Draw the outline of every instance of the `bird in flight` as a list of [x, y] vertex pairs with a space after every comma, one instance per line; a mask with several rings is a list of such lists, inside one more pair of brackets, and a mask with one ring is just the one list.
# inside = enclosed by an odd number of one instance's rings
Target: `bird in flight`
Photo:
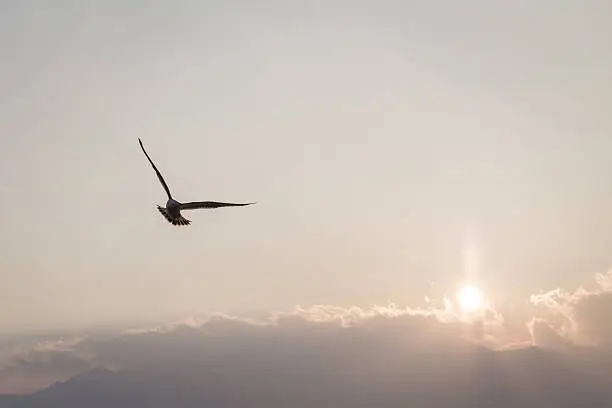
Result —
[[157, 208], [167, 221], [176, 226], [187, 226], [192, 222], [181, 215], [181, 210], [204, 209], [212, 209], [222, 207], [227, 207], [244, 206], [254, 204], [254, 202], [246, 203], [230, 203], [210, 201], [195, 202], [181, 203], [173, 199], [169, 188], [159, 171], [145, 150], [140, 137], [139, 139], [139, 143], [143, 152], [152, 166], [168, 197], [167, 203], [165, 208], [157, 205]]

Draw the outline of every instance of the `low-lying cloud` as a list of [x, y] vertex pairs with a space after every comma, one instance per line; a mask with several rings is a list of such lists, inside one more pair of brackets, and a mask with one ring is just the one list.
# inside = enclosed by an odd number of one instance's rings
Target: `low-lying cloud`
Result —
[[68, 378], [93, 367], [104, 367], [116, 369], [145, 369], [178, 366], [188, 360], [200, 359], [201, 364], [227, 364], [226, 360], [218, 361], [219, 357], [233, 350], [237, 353], [240, 348], [255, 353], [294, 348], [298, 356], [308, 350], [312, 355], [334, 351], [374, 358], [380, 353], [410, 352], [434, 350], [461, 351], [477, 346], [502, 349], [506, 344], [504, 323], [501, 316], [490, 308], [474, 316], [461, 316], [448, 303], [445, 309], [424, 310], [399, 307], [395, 305], [365, 309], [355, 307], [347, 308], [325, 305], [298, 307], [288, 313], [274, 313], [264, 319], [252, 319], [235, 316], [216, 314], [203, 318], [189, 318], [155, 327], [135, 329], [115, 334], [106, 338], [94, 337], [81, 337], [42, 342], [30, 347], [15, 347], [4, 352], [4, 362], [0, 366], [0, 393], [17, 392], [28, 392]]
[[421, 395], [422, 399], [448, 397], [451, 402], [455, 392], [467, 401], [474, 396], [465, 390], [497, 403], [520, 391], [531, 403], [546, 401], [547, 396], [533, 390], [557, 387], [566, 382], [581, 392], [590, 392], [607, 402], [607, 386], [612, 374], [607, 358], [612, 356], [612, 325], [608, 317], [612, 309], [612, 273], [595, 276], [595, 289], [568, 292], [558, 289], [531, 297], [530, 319], [523, 322], [490, 306], [473, 315], [463, 315], [447, 300], [442, 308], [417, 309], [388, 305], [365, 309], [357, 307], [345, 308], [327, 305], [299, 307], [288, 313], [274, 313], [259, 319], [219, 314], [115, 333], [50, 340], [26, 346], [16, 346], [0, 351], [0, 393], [29, 393], [97, 367], [134, 374], [136, 378], [175, 384], [222, 399], [240, 389], [244, 395], [276, 397], [280, 395], [351, 395], [356, 392], [366, 395], [397, 395]]
[[612, 313], [612, 270], [605, 274], [599, 274], [595, 276], [596, 287], [591, 290], [580, 288], [572, 293], [558, 289], [532, 296], [531, 301], [537, 308], [538, 319], [531, 323], [530, 327], [534, 343], [540, 346], [571, 344], [577, 346], [586, 346], [597, 347], [605, 351], [612, 352], [612, 321], [610, 317]]

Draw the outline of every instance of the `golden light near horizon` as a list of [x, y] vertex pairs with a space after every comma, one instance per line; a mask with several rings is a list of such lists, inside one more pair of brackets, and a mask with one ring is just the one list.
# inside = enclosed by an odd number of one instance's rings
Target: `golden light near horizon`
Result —
[[[463, 282], [468, 282], [472, 283], [478, 281], [479, 277], [481, 259], [480, 252], [480, 242], [477, 231], [472, 225], [467, 225], [462, 244], [463, 270]], [[483, 292], [476, 286], [472, 284], [465, 284], [458, 290], [456, 300], [461, 311], [465, 314], [471, 314], [483, 310], [485, 306]]]
[[468, 313], [480, 310], [483, 306], [484, 297], [482, 291], [476, 287], [472, 285], [466, 285], [461, 288], [458, 293], [457, 299], [461, 310]]

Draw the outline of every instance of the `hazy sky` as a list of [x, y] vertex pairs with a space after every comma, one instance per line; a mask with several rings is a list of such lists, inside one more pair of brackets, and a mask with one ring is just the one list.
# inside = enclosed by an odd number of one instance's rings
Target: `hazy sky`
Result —
[[[471, 251], [476, 262], [471, 279], [497, 302], [522, 302], [541, 290], [590, 284], [593, 275], [612, 267], [612, 82], [612, 5], [594, 1], [327, 1], [299, 2], [265, 1], [57, 1], [0, 2], [0, 210], [3, 214], [0, 232], [0, 331], [158, 317], [166, 314], [223, 310], [287, 309], [296, 304], [372, 305], [392, 301], [413, 306], [425, 298], [452, 294], [466, 279], [465, 253]], [[164, 192], [137, 144], [140, 137], [179, 200], [259, 201], [255, 207], [189, 212], [193, 225], [181, 229], [168, 224], [154, 207], [165, 202]]]

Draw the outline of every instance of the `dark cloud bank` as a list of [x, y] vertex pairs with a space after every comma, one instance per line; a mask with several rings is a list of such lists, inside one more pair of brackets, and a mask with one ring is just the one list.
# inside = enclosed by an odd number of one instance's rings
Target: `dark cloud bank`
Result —
[[498, 407], [612, 407], [612, 274], [596, 276], [596, 290], [581, 289], [573, 293], [557, 290], [532, 296], [530, 309], [532, 319], [518, 324], [512, 318], [490, 308], [479, 315], [466, 317], [454, 312], [450, 304], [443, 310], [412, 310], [389, 306], [367, 310], [320, 306], [272, 316], [265, 320], [252, 320], [231, 316], [216, 315], [200, 320], [192, 319], [159, 327], [115, 334], [51, 339], [27, 345], [6, 347], [0, 358], [0, 394], [0, 407], [247, 407]]

